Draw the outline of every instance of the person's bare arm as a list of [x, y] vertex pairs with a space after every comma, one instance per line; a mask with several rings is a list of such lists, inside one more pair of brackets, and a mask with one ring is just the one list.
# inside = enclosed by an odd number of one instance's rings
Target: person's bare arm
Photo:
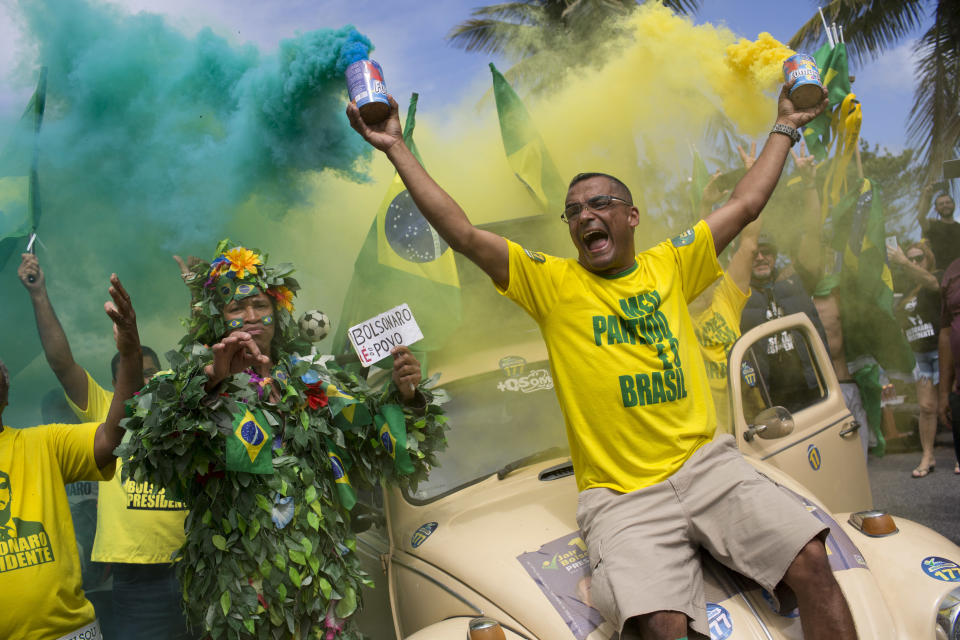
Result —
[[[713, 235], [716, 250], [718, 255], [745, 226], [757, 218], [775, 188], [791, 146], [791, 139], [785, 135], [770, 133], [760, 155], [753, 166], [738, 183], [728, 201], [722, 206], [705, 218]], [[790, 100], [788, 90], [791, 85], [784, 85], [779, 98], [777, 122], [798, 129], [820, 114], [827, 106], [826, 90], [820, 104], [809, 109], [797, 110]]]
[[[918, 205], [917, 214], [917, 222], [921, 232], [921, 237], [927, 237], [927, 215], [931, 207], [931, 200], [933, 193], [933, 183], [927, 182], [922, 191]], [[945, 268], [946, 265], [941, 265], [941, 268]]]
[[731, 259], [727, 269], [728, 275], [740, 290], [746, 294], [750, 288], [753, 261], [757, 251], [759, 234], [762, 228], [762, 220], [758, 219], [746, 226], [740, 236], [740, 244]]
[[799, 253], [797, 260], [806, 272], [815, 279], [820, 277], [822, 270], [822, 250], [820, 240], [821, 236], [822, 220], [821, 203], [816, 183], [816, 167], [814, 155], [805, 153], [805, 144], [801, 140], [801, 153], [797, 154], [791, 149], [792, 154], [798, 172], [802, 178], [803, 198], [802, 230], [799, 241]]
[[454, 250], [463, 254], [478, 266], [501, 288], [506, 288], [509, 283], [509, 256], [506, 240], [500, 236], [474, 227], [458, 203], [438, 185], [423, 168], [403, 141], [397, 102], [390, 96], [391, 113], [389, 117], [381, 123], [370, 125], [363, 121], [355, 104], [351, 102], [347, 107], [347, 115], [351, 125], [368, 143], [385, 154], [396, 169], [418, 208], [430, 224]]
[[933, 291], [940, 291], [940, 286], [936, 276], [925, 269], [909, 260], [901, 248], [887, 246], [887, 254], [889, 259], [903, 268], [905, 274], [924, 288]]
[[109, 291], [112, 301], [105, 303], [104, 309], [113, 322], [113, 327], [117, 350], [120, 354], [114, 391], [114, 395], [105, 420], [97, 430], [94, 442], [94, 453], [97, 466], [102, 468], [113, 461], [115, 457], [114, 451], [121, 443], [124, 433], [119, 424], [126, 414], [124, 404], [143, 386], [142, 367], [143, 360], [136, 321], [136, 317], [129, 295], [123, 287], [116, 274], [111, 274]]
[[[41, 344], [47, 361], [70, 400], [82, 410], [86, 409], [88, 389], [87, 373], [74, 360], [69, 343], [50, 301], [45, 286], [45, 278], [36, 256], [31, 254], [22, 254], [22, 260], [17, 272], [19, 279], [28, 292], [33, 308]], [[30, 282], [30, 275], [35, 279]]]
[[938, 410], [941, 422], [946, 426], [950, 426], [952, 417], [949, 402], [949, 396], [954, 386], [954, 376], [955, 376], [953, 355], [950, 344], [951, 332], [951, 326], [943, 326], [939, 332], [938, 341], [939, 383], [939, 401]]

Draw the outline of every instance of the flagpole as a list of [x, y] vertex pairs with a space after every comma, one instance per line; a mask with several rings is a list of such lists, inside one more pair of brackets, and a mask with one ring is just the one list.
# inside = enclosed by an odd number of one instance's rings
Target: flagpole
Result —
[[[29, 180], [29, 189], [28, 194], [31, 219], [31, 235], [26, 249], [27, 253], [35, 255], [36, 249], [37, 230], [40, 211], [39, 179], [38, 175], [39, 153], [39, 134], [45, 108], [45, 100], [47, 77], [47, 66], [41, 68], [35, 95], [34, 113], [35, 117], [34, 128], [33, 152]], [[27, 281], [32, 284], [36, 281], [35, 275], [30, 274]]]

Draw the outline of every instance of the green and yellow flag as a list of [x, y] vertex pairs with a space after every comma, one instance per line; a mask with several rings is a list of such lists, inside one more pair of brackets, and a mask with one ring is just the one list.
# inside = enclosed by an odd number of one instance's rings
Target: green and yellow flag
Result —
[[827, 111], [816, 118], [806, 125], [803, 134], [808, 149], [820, 162], [827, 157], [831, 141], [831, 126], [832, 116], [851, 92], [847, 54], [845, 43], [839, 43], [832, 47], [827, 42], [813, 56], [820, 71], [822, 85], [827, 88], [830, 106]]
[[357, 427], [369, 424], [371, 420], [370, 411], [355, 397], [348, 394], [331, 382], [326, 386], [325, 391], [328, 401], [328, 407], [334, 420], [334, 424], [342, 429], [351, 430]]
[[839, 298], [844, 326], [844, 340], [847, 359], [851, 361], [866, 356], [872, 356], [885, 370], [911, 372], [915, 365], [913, 353], [902, 332], [893, 312], [893, 286], [891, 273], [887, 263], [885, 241], [886, 235], [879, 189], [868, 179], [864, 179], [857, 189], [847, 194], [831, 212], [833, 248], [838, 254], [841, 288]]
[[412, 473], [414, 469], [406, 447], [407, 443], [406, 423], [402, 408], [397, 405], [387, 404], [380, 407], [380, 411], [374, 418], [375, 423], [379, 430], [380, 441], [385, 450], [393, 460], [395, 469], [398, 473], [404, 475]]
[[24, 112], [0, 154], [0, 271], [4, 268], [12, 255], [26, 248], [24, 240], [36, 229], [40, 215], [38, 164], [38, 137], [45, 107], [47, 70], [43, 67], [35, 91]]
[[352, 464], [352, 460], [346, 452], [327, 438], [328, 457], [331, 465], [331, 469], [338, 493], [341, 504], [348, 510], [352, 510], [357, 501], [357, 494], [350, 481], [347, 471]]
[[493, 77], [493, 89], [500, 123], [501, 135], [508, 161], [516, 176], [524, 185], [537, 203], [542, 212], [554, 212], [559, 214], [562, 210], [566, 191], [566, 186], [551, 158], [544, 143], [522, 101], [501, 73], [490, 63], [490, 67]]
[[263, 414], [257, 409], [244, 408], [243, 412], [234, 417], [232, 432], [226, 442], [226, 469], [233, 471], [241, 471], [258, 474], [273, 474], [272, 458], [273, 442], [273, 435], [269, 425]]
[[[461, 322], [460, 285], [453, 252], [428, 223], [416, 206], [399, 176], [395, 175], [380, 206], [355, 263], [355, 269], [345, 299], [333, 345], [334, 354], [346, 353], [351, 349], [347, 335], [347, 328], [403, 303], [409, 305], [425, 338], [415, 346], [426, 351], [440, 347]], [[419, 161], [419, 155], [412, 138], [418, 94], [413, 94], [404, 129], [404, 139]]]

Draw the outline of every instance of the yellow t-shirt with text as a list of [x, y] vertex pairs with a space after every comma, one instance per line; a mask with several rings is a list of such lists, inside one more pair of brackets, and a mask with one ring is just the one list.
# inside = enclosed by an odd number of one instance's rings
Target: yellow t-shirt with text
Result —
[[750, 295], [749, 290], [745, 293], [736, 285], [728, 274], [724, 272], [714, 292], [710, 305], [694, 317], [694, 324], [710, 387], [717, 415], [719, 433], [731, 433], [731, 421], [728, 392], [728, 379], [727, 365], [729, 352], [735, 342], [740, 336], [740, 322], [742, 313]]
[[712, 438], [717, 424], [702, 359], [687, 304], [721, 274], [710, 229], [701, 221], [692, 229], [637, 255], [635, 267], [617, 276], [606, 277], [589, 272], [575, 260], [543, 255], [509, 242], [509, 285], [503, 293], [522, 307], [538, 322], [548, 350], [557, 396], [563, 412], [578, 489], [604, 487], [625, 493], [662, 481], [678, 470], [693, 452]]
[[114, 464], [98, 469], [94, 456], [94, 439], [99, 423], [77, 425], [56, 424], [23, 429], [4, 427], [0, 433], [0, 579], [3, 609], [0, 619], [0, 638], [7, 640], [53, 640], [90, 624], [95, 618], [94, 609], [82, 590], [81, 567], [65, 484], [80, 481], [101, 481], [110, 479], [114, 473]]
[[[123, 482], [121, 478], [122, 461], [117, 460], [117, 473], [111, 481], [100, 485], [97, 513], [97, 528], [91, 555], [92, 561], [140, 564], [157, 564], [170, 562], [171, 554], [182, 546], [184, 539], [183, 525], [187, 512], [181, 502], [168, 499], [164, 490], [156, 491], [150, 483]], [[68, 404], [81, 421], [102, 422], [106, 417], [114, 394], [104, 389], [87, 373], [88, 396], [86, 410], [81, 410], [67, 397]]]

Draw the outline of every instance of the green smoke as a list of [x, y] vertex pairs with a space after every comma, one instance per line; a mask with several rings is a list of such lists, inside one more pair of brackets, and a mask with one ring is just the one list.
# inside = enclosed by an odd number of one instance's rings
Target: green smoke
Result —
[[[108, 361], [112, 353], [110, 325], [102, 310], [109, 273], [118, 272], [133, 295], [140, 320], [143, 341], [162, 353], [173, 347], [182, 331], [176, 320], [186, 314], [188, 298], [170, 254], [209, 256], [218, 239], [225, 236], [273, 252], [275, 261], [297, 260], [283, 251], [297, 230], [286, 223], [287, 213], [310, 197], [314, 177], [321, 172], [356, 182], [367, 180], [361, 160], [369, 156], [368, 146], [349, 127], [344, 114], [346, 65], [371, 50], [371, 42], [351, 26], [305, 32], [282, 42], [277, 52], [267, 55], [251, 45], [234, 46], [207, 28], [190, 38], [171, 27], [161, 16], [144, 13], [130, 15], [112, 6], [64, 0], [21, 1], [16, 8], [28, 47], [21, 63], [24, 68], [48, 67], [47, 111], [39, 139], [41, 210], [39, 258], [46, 274], [48, 291], [73, 347], [75, 359], [105, 385], [109, 383]], [[14, 274], [19, 261], [16, 255], [0, 274], [0, 354], [15, 375], [8, 422], [22, 426], [39, 420], [39, 397], [56, 383], [42, 357], [28, 297]]]

